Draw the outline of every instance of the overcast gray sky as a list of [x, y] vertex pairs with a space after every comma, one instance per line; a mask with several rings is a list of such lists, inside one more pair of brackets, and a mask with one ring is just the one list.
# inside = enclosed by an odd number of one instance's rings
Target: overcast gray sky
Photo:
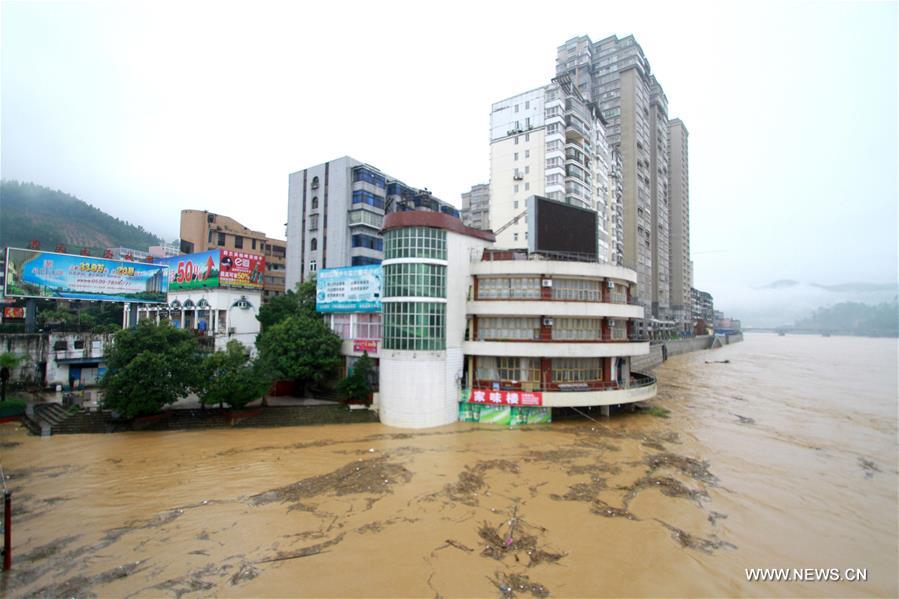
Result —
[[284, 238], [288, 173], [344, 154], [358, 158], [459, 205], [461, 192], [489, 177], [489, 114], [491, 102], [546, 83], [553, 74], [556, 47], [574, 35], [587, 34], [596, 40], [611, 34], [637, 36], [668, 96], [670, 117], [682, 117], [690, 133], [690, 184], [695, 286], [713, 292], [720, 307], [739, 311], [752, 287], [785, 278], [826, 283], [853, 281], [894, 282], [897, 272], [897, 6], [895, 2], [662, 3], [618, 2], [442, 2], [115, 2], [55, 3], [2, 1], [2, 176], [58, 188], [170, 239], [177, 237], [179, 210], [191, 207], [231, 215], [250, 227]]

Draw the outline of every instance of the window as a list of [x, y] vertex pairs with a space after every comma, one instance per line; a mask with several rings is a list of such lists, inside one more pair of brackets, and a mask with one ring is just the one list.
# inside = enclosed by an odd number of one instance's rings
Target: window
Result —
[[514, 186], [514, 193], [518, 193], [519, 191], [519, 186], [520, 185], [516, 184]]
[[586, 301], [601, 301], [600, 281], [596, 280], [576, 279], [558, 279], [553, 279], [552, 295], [553, 299]]
[[529, 142], [529, 133], [526, 133], [525, 136], [525, 142]]
[[498, 277], [496, 278], [478, 278], [478, 299], [540, 299], [540, 277]]
[[446, 260], [446, 232], [442, 230], [428, 227], [409, 227], [401, 229], [396, 229], [389, 231], [385, 234], [386, 246], [385, 259], [399, 258], [428, 258], [442, 260]]
[[516, 162], [519, 158], [519, 156], [518, 152], [515, 152], [514, 154], [514, 158], [513, 158]]
[[552, 368], [552, 378], [553, 382], [580, 382], [597, 381], [602, 379], [602, 375], [601, 358], [554, 358], [551, 360]]
[[499, 340], [504, 339], [525, 340], [540, 339], [540, 317], [483, 317], [478, 319], [477, 340]]
[[67, 350], [67, 342], [64, 340], [58, 340], [54, 342], [54, 351], [63, 351]]
[[311, 183], [311, 189], [318, 189], [319, 187], [319, 180], [318, 176], [314, 176]]
[[517, 113], [519, 112], [519, 106], [520, 105], [516, 104], [514, 106], [514, 112]]
[[350, 211], [348, 221], [350, 225], [357, 224], [366, 224], [381, 230], [383, 223], [383, 218], [381, 215], [362, 209]]
[[429, 297], [446, 298], [446, 266], [440, 265], [413, 263], [415, 264], [402, 263], [398, 264], [391, 264], [384, 267], [384, 297]]
[[257, 249], [257, 241], [254, 237], [252, 240], [252, 249], [255, 250]]
[[366, 204], [380, 209], [384, 209], [384, 199], [366, 190], [354, 190], [352, 196], [352, 204]]
[[317, 210], [319, 202], [318, 203], [318, 198], [319, 197], [315, 196], [312, 198], [311, 205], [311, 210]]
[[596, 340], [601, 338], [600, 320], [589, 318], [560, 318], [556, 317], [552, 329], [552, 338], [555, 340]]
[[242, 249], [243, 247], [243, 237], [241, 236], [235, 235], [234, 245], [236, 249]]
[[386, 179], [383, 175], [365, 167], [355, 167], [353, 174], [353, 182], [365, 182], [382, 189], [386, 189]]
[[85, 345], [85, 343], [84, 339], [79, 338], [74, 340], [73, 348], [77, 350], [82, 349], [84, 349]]
[[381, 259], [364, 256], [354, 256], [351, 260], [351, 266], [358, 266], [375, 265], [381, 263]]
[[383, 320], [383, 348], [398, 350], [445, 350], [445, 304], [428, 302], [384, 302], [382, 306]]
[[224, 246], [226, 242], [225, 234], [220, 232], [221, 233], [218, 233], [217, 241], [217, 245]]
[[530, 189], [529, 184], [530, 186], [529, 182], [526, 182], [525, 185], [525, 189], [526, 191]]
[[356, 315], [356, 322], [354, 334], [354, 338], [359, 339], [381, 339], [381, 313], [361, 313]]
[[210, 245], [213, 241], [213, 239], [214, 231], [210, 229], [208, 232], [208, 242]]
[[526, 165], [525, 168], [524, 172], [525, 174], [529, 174], [530, 170], [529, 165]]
[[531, 102], [527, 101], [525, 103], [525, 109], [529, 109], [530, 107], [530, 103]]
[[476, 379], [484, 381], [505, 381], [527, 383], [534, 385], [539, 385], [540, 379], [540, 358], [501, 357], [477, 356]]
[[518, 200], [514, 200], [513, 203], [513, 209], [518, 209], [519, 204]]
[[352, 247], [357, 248], [364, 248], [379, 251], [383, 251], [383, 239], [365, 234], [354, 234], [352, 237]]
[[330, 329], [342, 339], [351, 339], [351, 314], [331, 314]]
[[317, 251], [317, 240], [316, 238], [312, 238], [310, 244], [310, 251]]
[[516, 135], [514, 139], [515, 146], [519, 144], [519, 136]]
[[313, 231], [318, 229], [319, 218], [318, 215], [310, 215], [308, 221], [309, 222], [308, 229], [309, 231]]
[[525, 158], [529, 158], [530, 156], [530, 152], [529, 150], [525, 150], [524, 155]]
[[310, 261], [309, 266], [309, 271], [312, 273], [316, 272], [317, 267], [315, 259], [314, 259]]

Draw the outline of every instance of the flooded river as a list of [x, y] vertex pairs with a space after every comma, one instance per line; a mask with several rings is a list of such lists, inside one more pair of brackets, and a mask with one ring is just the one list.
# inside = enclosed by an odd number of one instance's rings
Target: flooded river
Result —
[[[0, 463], [9, 472], [17, 506], [13, 571], [0, 577], [0, 593], [9, 596], [152, 596], [479, 597], [736, 595], [767, 596], [897, 596], [897, 357], [895, 340], [755, 334], [734, 346], [672, 358], [657, 370], [661, 391], [655, 403], [670, 410], [668, 419], [644, 412], [620, 415], [599, 423], [583, 420], [512, 430], [465, 423], [411, 433], [374, 424], [294, 428], [29, 437], [15, 424], [0, 425]], [[867, 582], [747, 582], [746, 568], [867, 568]]]

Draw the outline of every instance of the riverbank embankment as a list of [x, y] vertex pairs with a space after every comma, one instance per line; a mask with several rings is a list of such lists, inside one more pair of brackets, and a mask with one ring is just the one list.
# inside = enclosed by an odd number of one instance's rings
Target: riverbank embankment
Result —
[[742, 333], [715, 336], [711, 335], [698, 336], [690, 338], [668, 341], [653, 342], [650, 347], [650, 353], [646, 355], [632, 358], [632, 370], [640, 372], [651, 370], [659, 366], [670, 357], [692, 352], [711, 349], [743, 341]]

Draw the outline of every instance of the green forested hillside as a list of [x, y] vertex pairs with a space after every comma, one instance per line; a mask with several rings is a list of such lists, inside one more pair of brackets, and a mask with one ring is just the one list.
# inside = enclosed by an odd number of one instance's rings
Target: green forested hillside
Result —
[[160, 239], [142, 228], [113, 217], [79, 199], [65, 193], [30, 183], [22, 183], [15, 181], [1, 181], [0, 186], [0, 246], [28, 247], [32, 239], [40, 240], [40, 249], [53, 252], [58, 244], [65, 245], [68, 253], [80, 253], [81, 248], [88, 247], [94, 256], [102, 256], [104, 248], [123, 247], [146, 250], [147, 246], [159, 244]]

